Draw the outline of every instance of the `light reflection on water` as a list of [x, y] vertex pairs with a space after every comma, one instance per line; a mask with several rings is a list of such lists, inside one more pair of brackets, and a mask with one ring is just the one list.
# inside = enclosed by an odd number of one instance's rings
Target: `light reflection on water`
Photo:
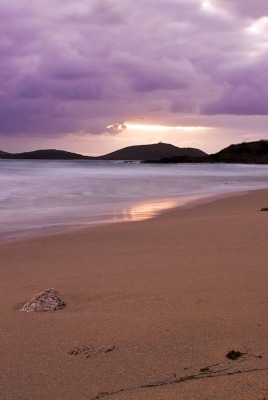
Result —
[[161, 199], [160, 201], [156, 201], [152, 200], [139, 203], [133, 205], [123, 210], [122, 216], [117, 216], [114, 218], [126, 221], [140, 221], [156, 217], [157, 216], [165, 211], [169, 210], [189, 204], [193, 203], [195, 201], [210, 197], [209, 195], [200, 195], [196, 196], [182, 196], [176, 199]]
[[159, 213], [172, 208], [178, 206], [178, 201], [174, 199], [169, 199], [167, 200], [162, 200], [157, 202], [155, 201], [139, 203], [134, 205], [129, 208], [125, 209], [123, 213], [123, 220], [128, 221], [139, 221], [155, 217], [160, 214]]

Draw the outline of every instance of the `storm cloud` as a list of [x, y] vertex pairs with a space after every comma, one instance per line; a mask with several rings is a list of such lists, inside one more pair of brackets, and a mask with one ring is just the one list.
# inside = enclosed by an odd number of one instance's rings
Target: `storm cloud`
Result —
[[[104, 132], [107, 126], [123, 126], [124, 122], [157, 114], [165, 117], [184, 114], [207, 115], [229, 114], [234, 115], [268, 115], [267, 73], [268, 61], [268, 4], [262, 0], [235, 0], [231, 2], [222, 0], [117, 0], [111, 1], [61, 0], [23, 0], [0, 0], [0, 52], [1, 62], [0, 85], [0, 134], [5, 135], [59, 135], [78, 132], [96, 134]], [[114, 134], [117, 129], [109, 129]]]

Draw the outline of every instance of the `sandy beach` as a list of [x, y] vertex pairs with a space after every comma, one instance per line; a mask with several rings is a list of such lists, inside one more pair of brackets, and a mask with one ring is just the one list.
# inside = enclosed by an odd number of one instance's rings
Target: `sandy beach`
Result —
[[[118, 400], [124, 399], [183, 400], [233, 399], [260, 400], [268, 398], [268, 212], [260, 212], [261, 207], [268, 207], [268, 190], [259, 190], [237, 196], [217, 200], [190, 208], [178, 209], [146, 221], [111, 224], [55, 235], [0, 244], [1, 278], [0, 329], [1, 333], [0, 384], [0, 398], [4, 400], [90, 400], [98, 398]], [[64, 310], [42, 313], [27, 313], [18, 311], [24, 304], [39, 292], [50, 287], [57, 288], [66, 303]], [[236, 360], [230, 360], [225, 356], [231, 349], [244, 353]]]

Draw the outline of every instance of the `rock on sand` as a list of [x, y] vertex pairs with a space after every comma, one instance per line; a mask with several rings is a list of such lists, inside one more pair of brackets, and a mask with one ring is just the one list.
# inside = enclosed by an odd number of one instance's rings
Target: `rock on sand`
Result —
[[58, 291], [52, 288], [49, 288], [40, 293], [33, 298], [22, 307], [20, 311], [30, 312], [34, 311], [37, 312], [50, 311], [54, 311], [62, 309], [65, 305], [65, 304], [61, 298]]

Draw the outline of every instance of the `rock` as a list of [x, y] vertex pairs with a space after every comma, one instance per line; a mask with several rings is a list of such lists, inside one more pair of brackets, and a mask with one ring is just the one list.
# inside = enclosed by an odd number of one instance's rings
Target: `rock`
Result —
[[239, 352], [241, 351], [232, 350], [230, 351], [226, 354], [226, 357], [232, 360], [235, 360], [244, 355], [246, 353]]
[[20, 311], [29, 312], [36, 311], [34, 312], [54, 311], [62, 309], [66, 304], [63, 301], [60, 296], [58, 291], [52, 288], [49, 288], [40, 293], [33, 298], [22, 307]]
[[261, 211], [268, 211], [268, 207], [263, 207], [265, 208], [261, 208]]

